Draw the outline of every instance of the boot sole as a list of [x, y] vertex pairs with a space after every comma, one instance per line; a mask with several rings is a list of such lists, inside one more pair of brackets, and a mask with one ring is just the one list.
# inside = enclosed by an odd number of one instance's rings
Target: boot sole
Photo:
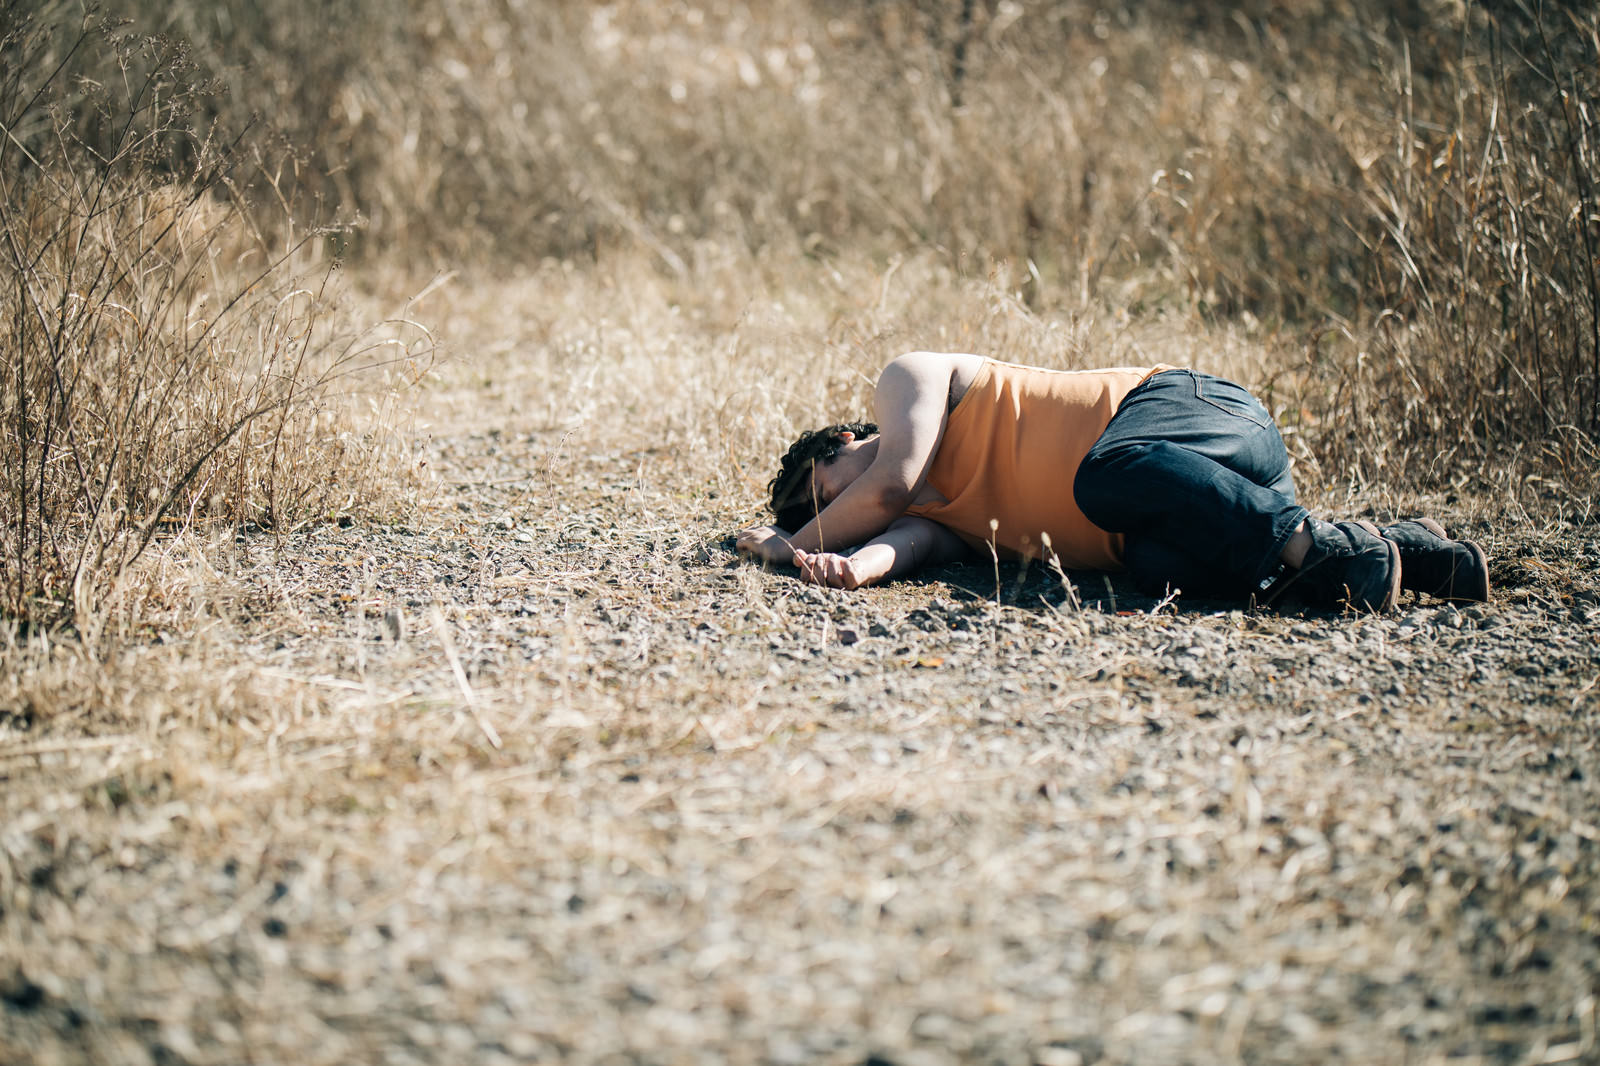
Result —
[[1447, 540], [1451, 539], [1442, 525], [1430, 517], [1420, 517], [1413, 520], [1416, 524], [1421, 526], [1429, 532], [1441, 539]]

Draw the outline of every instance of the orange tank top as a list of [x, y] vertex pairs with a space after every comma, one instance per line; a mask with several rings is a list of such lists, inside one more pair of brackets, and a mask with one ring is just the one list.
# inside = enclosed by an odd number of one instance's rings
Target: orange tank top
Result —
[[986, 360], [962, 400], [951, 413], [927, 480], [948, 502], [910, 506], [908, 513], [944, 524], [980, 553], [992, 542], [1003, 555], [1036, 558], [1044, 555], [1041, 534], [1046, 534], [1063, 567], [1086, 569], [1122, 569], [1123, 536], [1096, 528], [1076, 505], [1072, 489], [1078, 467], [1128, 393], [1152, 375], [1169, 367], [1060, 371]]

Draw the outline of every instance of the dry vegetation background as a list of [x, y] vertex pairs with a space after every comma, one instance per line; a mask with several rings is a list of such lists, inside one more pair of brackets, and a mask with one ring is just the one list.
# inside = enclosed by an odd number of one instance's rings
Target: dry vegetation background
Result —
[[[227, 5], [0, 0], [0, 1055], [17, 1062], [1438, 1062], [1546, 1063], [1600, 1060], [1600, 801], [1595, 800], [1600, 546], [1593, 501], [1600, 395], [1599, 21], [1585, 5], [911, 0], [595, 4], [472, 0]], [[1283, 616], [1147, 601], [1100, 577], [964, 567], [881, 591], [825, 593], [735, 562], [723, 538], [757, 516], [771, 458], [803, 427], [864, 412], [878, 366], [911, 348], [968, 350], [1053, 366], [1184, 363], [1250, 383], [1276, 412], [1313, 506], [1382, 518], [1426, 508], [1490, 549], [1499, 601], [1472, 611], [1414, 603], [1390, 619]]]

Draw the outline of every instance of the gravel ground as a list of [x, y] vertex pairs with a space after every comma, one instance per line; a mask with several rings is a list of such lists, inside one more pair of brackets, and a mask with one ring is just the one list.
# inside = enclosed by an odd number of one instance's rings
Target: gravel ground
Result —
[[[724, 547], [739, 518], [658, 452], [555, 456], [553, 433], [443, 437], [435, 468], [463, 480], [455, 499], [395, 526], [358, 525], [212, 545], [210, 563], [245, 576], [204, 585], [207, 623], [188, 632], [149, 631], [106, 666], [103, 698], [44, 715], [42, 679], [0, 709], [0, 1061], [15, 1062], [1041, 1063], [1600, 1062], [1600, 753], [1600, 524], [1476, 519], [1463, 505], [1434, 512], [1490, 551], [1497, 601], [1480, 608], [1409, 602], [1389, 618], [1260, 612], [1200, 601], [1158, 604], [1098, 575], [1071, 574], [1077, 598], [1048, 570], [965, 565], [876, 591], [823, 591], [737, 561]], [[180, 690], [172, 678], [202, 664], [205, 686]]]

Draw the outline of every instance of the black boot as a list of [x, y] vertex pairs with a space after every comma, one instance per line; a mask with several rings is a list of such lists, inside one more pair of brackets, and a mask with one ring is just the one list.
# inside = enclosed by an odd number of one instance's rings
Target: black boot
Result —
[[1383, 538], [1376, 526], [1364, 521], [1329, 523], [1308, 518], [1306, 527], [1313, 540], [1299, 570], [1289, 570], [1265, 597], [1269, 605], [1285, 592], [1293, 591], [1296, 596], [1316, 606], [1383, 613], [1395, 607], [1402, 581], [1401, 552], [1397, 545]]
[[1399, 548], [1402, 564], [1402, 588], [1448, 600], [1466, 602], [1487, 602], [1489, 598], [1489, 574], [1485, 553], [1475, 542], [1449, 539], [1443, 527], [1429, 517], [1399, 522], [1383, 528], [1380, 534]]

